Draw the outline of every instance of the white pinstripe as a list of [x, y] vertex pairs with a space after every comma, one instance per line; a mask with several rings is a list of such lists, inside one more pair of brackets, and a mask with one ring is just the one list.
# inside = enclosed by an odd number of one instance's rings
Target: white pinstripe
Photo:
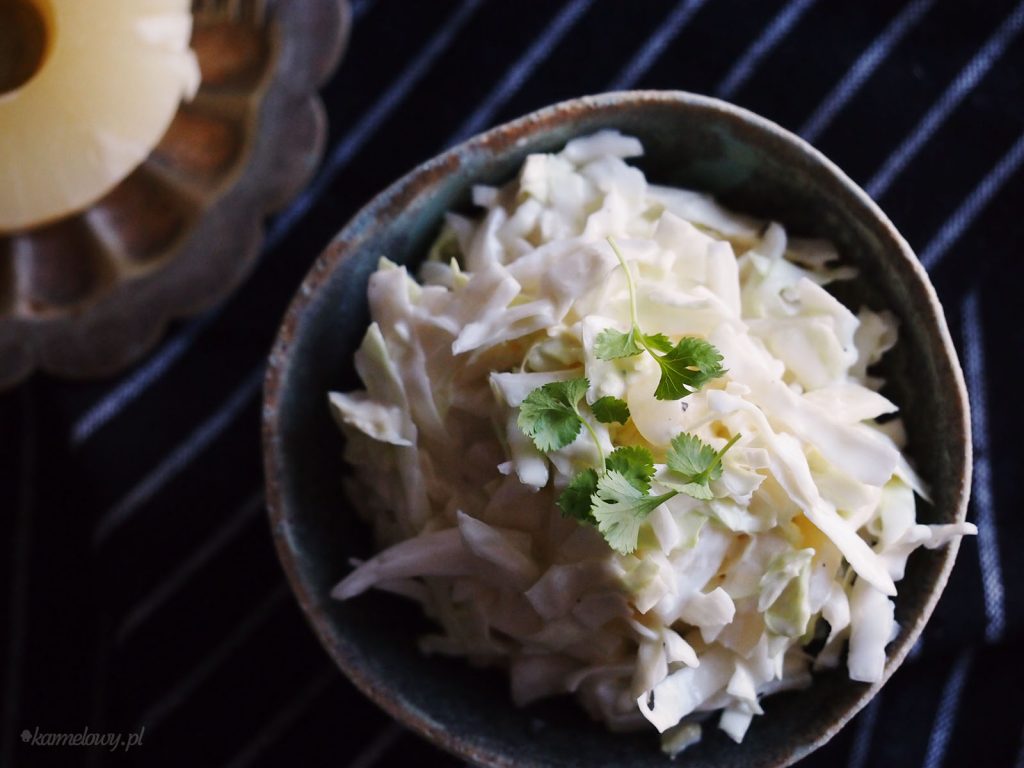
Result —
[[139, 508], [143, 506], [172, 479], [184, 470], [196, 455], [209, 446], [251, 401], [259, 393], [263, 378], [263, 363], [248, 374], [241, 384], [217, 410], [169, 454], [110, 509], [102, 515], [94, 530], [93, 544], [97, 546], [105, 541], [109, 535], [131, 517]]
[[951, 735], [955, 725], [964, 684], [973, 660], [973, 652], [965, 650], [956, 661], [943, 689], [931, 731], [922, 768], [941, 768]]
[[924, 642], [925, 636], [923, 632], [922, 632], [906, 655], [906, 659], [909, 663], [919, 659], [924, 650]]
[[200, 568], [208, 562], [236, 536], [264, 507], [264, 498], [262, 489], [258, 489], [250, 494], [246, 502], [222, 525], [152, 590], [129, 611], [115, 633], [115, 643], [120, 645], [143, 624], [171, 597], [179, 591]]
[[988, 642], [993, 643], [1000, 641], [1005, 629], [1004, 589], [991, 482], [991, 470], [984, 342], [978, 292], [976, 287], [964, 299], [961, 312], [963, 357], [965, 372], [972, 408], [972, 424], [974, 451], [973, 503], [978, 530], [977, 541], [980, 562], [986, 620], [985, 637]]
[[264, 251], [273, 250], [305, 215], [333, 182], [337, 175], [357, 154], [408, 95], [412, 89], [432, 68], [438, 59], [450, 46], [459, 32], [480, 5], [483, 0], [464, 0], [453, 14], [384, 93], [335, 147], [315, 179], [287, 210], [276, 218], [267, 234]]
[[955, 212], [946, 221], [942, 227], [925, 247], [920, 256], [921, 264], [929, 271], [937, 267], [941, 262], [950, 248], [960, 237], [1003, 186], [1019, 169], [1024, 161], [1024, 132], [1010, 149], [962, 202]]
[[376, 735], [357, 755], [348, 765], [347, 768], [372, 768], [407, 732], [395, 722], [388, 722]]
[[846, 74], [829, 93], [799, 131], [800, 135], [809, 142], [814, 142], [865, 83], [910, 29], [917, 25], [934, 4], [935, 0], [912, 0], [899, 13], [862, 53]]
[[516, 94], [537, 68], [566, 35], [590, 9], [594, 0], [569, 0], [552, 21], [523, 54], [513, 64], [499, 83], [449, 138], [445, 146], [452, 146], [477, 133], [489, 124], [496, 112]]
[[1022, 0], [960, 72], [926, 114], [922, 120], [891, 154], [865, 186], [866, 191], [874, 198], [879, 198], [887, 191], [895, 179], [926, 144], [960, 103], [976, 86], [987, 73], [1024, 26], [1024, 0]]
[[79, 446], [115, 417], [142, 394], [189, 350], [196, 339], [221, 313], [223, 304], [192, 320], [180, 331], [159, 348], [157, 352], [136, 371], [104, 396], [77, 419], [72, 428], [70, 441], [73, 446]]
[[138, 722], [139, 727], [144, 726], [148, 729], [156, 729], [163, 720], [186, 701], [216, 669], [282, 606], [286, 604], [289, 593], [286, 584], [282, 582], [244, 619], [236, 625], [231, 633], [187, 675], [182, 678], [175, 686], [143, 713]]
[[670, 13], [656, 28], [653, 34], [648, 38], [609, 86], [609, 90], [625, 90], [633, 87], [649, 70], [665, 51], [669, 45], [681, 32], [704, 5], [707, 0], [681, 0]]
[[848, 760], [848, 768], [867, 768], [870, 751], [878, 718], [879, 711], [881, 707], [882, 696], [879, 692], [859, 715], [856, 721], [857, 725]]
[[266, 724], [259, 729], [258, 736], [245, 746], [227, 763], [226, 768], [245, 768], [257, 760], [264, 751], [278, 741], [299, 718], [327, 689], [331, 684], [339, 681], [337, 670], [331, 665], [312, 676], [303, 686], [297, 695]]
[[802, 17], [817, 0], [791, 0], [784, 8], [776, 15], [763, 32], [746, 51], [726, 75], [716, 88], [715, 93], [719, 98], [729, 99], [739, 90], [756, 71], [762, 60], [780, 44]]

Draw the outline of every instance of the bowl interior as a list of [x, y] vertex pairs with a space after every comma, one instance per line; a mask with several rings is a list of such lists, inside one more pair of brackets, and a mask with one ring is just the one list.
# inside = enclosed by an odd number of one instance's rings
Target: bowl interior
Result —
[[[922, 506], [919, 516], [932, 523], [963, 519], [968, 469], [967, 415], [961, 377], [937, 300], [907, 246], [873, 204], [824, 158], [771, 123], [716, 101], [686, 94], [640, 92], [577, 100], [544, 110], [481, 136], [420, 167], [374, 200], [339, 235], [317, 262], [286, 318], [271, 361], [266, 394], [265, 427], [269, 496], [279, 553], [300, 600], [322, 641], [349, 676], [383, 707], [448, 748], [485, 765], [668, 766], [655, 733], [609, 734], [565, 699], [519, 710], [511, 704], [506, 678], [499, 672], [476, 669], [460, 661], [420, 657], [414, 640], [427, 626], [414, 606], [376, 592], [342, 604], [328, 598], [329, 589], [349, 571], [348, 558], [369, 556], [373, 545], [342, 491], [342, 440], [328, 413], [326, 392], [359, 386], [351, 361], [368, 323], [365, 284], [380, 255], [413, 267], [421, 260], [447, 209], [468, 210], [471, 184], [507, 182], [528, 153], [558, 149], [570, 138], [610, 127], [640, 138], [647, 154], [636, 163], [653, 182], [710, 191], [732, 209], [778, 220], [793, 234], [829, 238], [861, 275], [840, 297], [855, 309], [862, 304], [894, 311], [901, 320], [900, 342], [882, 365], [890, 396], [901, 406], [910, 437], [909, 455], [933, 490], [934, 505]], [[755, 719], [742, 745], [734, 745], [709, 722], [703, 741], [676, 762], [694, 766], [769, 766], [793, 762], [829, 737], [871, 697], [871, 687], [849, 681], [841, 669], [818, 676], [810, 690], [765, 699], [765, 716]], [[890, 649], [886, 677], [898, 666], [937, 600], [955, 555], [955, 545], [944, 551], [915, 553], [900, 588], [896, 614], [903, 631]]]

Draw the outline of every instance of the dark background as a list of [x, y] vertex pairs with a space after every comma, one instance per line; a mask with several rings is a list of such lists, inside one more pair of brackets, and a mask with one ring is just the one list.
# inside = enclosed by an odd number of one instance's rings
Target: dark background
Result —
[[[263, 503], [259, 426], [262, 363], [291, 294], [329, 237], [371, 196], [418, 163], [470, 133], [561, 99], [623, 87], [676, 88], [724, 96], [806, 136], [876, 198], [930, 269], [966, 370], [974, 414], [975, 487], [969, 516], [981, 533], [964, 543], [954, 575], [920, 645], [876, 700], [828, 745], [801, 766], [1024, 766], [1021, 642], [1024, 521], [1019, 363], [1024, 344], [1020, 323], [1024, 217], [1024, 1], [792, 2], [571, 0], [558, 2], [355, 0], [351, 47], [323, 93], [332, 125], [327, 159], [311, 189], [271, 225], [266, 249], [253, 275], [224, 306], [174, 326], [148, 358], [115, 379], [75, 384], [39, 375], [0, 397], [0, 521], [3, 714], [0, 723], [0, 765], [454, 766], [460, 764], [392, 724], [329, 663], [288, 592], [270, 542]], [[137, 731], [144, 726], [143, 745], [124, 756], [91, 748], [23, 747], [21, 732]]]

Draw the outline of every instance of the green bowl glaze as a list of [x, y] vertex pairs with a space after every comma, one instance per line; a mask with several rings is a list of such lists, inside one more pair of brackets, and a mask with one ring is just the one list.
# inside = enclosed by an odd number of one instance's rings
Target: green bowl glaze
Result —
[[[264, 404], [264, 445], [270, 515], [278, 552], [293, 589], [325, 648], [351, 680], [370, 698], [405, 725], [468, 760], [487, 766], [669, 766], [654, 731], [613, 735], [586, 717], [569, 698], [517, 710], [502, 672], [476, 669], [460, 661], [420, 656], [414, 640], [427, 626], [415, 607], [383, 594], [371, 594], [343, 604], [329, 599], [330, 588], [350, 570], [349, 558], [369, 556], [373, 543], [342, 491], [342, 439], [328, 412], [326, 392], [358, 386], [352, 359], [368, 322], [366, 282], [381, 255], [410, 266], [422, 259], [447, 210], [468, 209], [471, 184], [507, 182], [529, 153], [556, 150], [572, 138], [610, 127], [640, 138], [647, 152], [637, 163], [654, 182], [708, 191], [732, 209], [778, 220], [793, 234], [829, 238], [861, 275], [840, 297], [849, 304], [892, 309], [901, 320], [900, 342], [883, 363], [889, 395], [901, 405], [910, 438], [909, 454], [932, 489], [934, 505], [922, 507], [921, 517], [932, 523], [964, 520], [970, 477], [969, 415], [963, 379], [936, 294], [912, 251], [878, 207], [837, 167], [802, 140], [761, 117], [714, 99], [680, 92], [641, 91], [588, 97], [557, 104], [482, 134], [422, 165], [380, 194], [348, 223], [312, 267], [285, 317], [269, 361]], [[851, 682], [842, 669], [819, 675], [809, 690], [770, 697], [740, 746], [710, 726], [702, 742], [675, 762], [687, 766], [783, 766], [798, 760], [831, 738], [881, 687]], [[899, 666], [931, 613], [953, 567], [957, 544], [942, 550], [916, 552], [899, 587], [896, 614], [902, 630], [890, 648], [885, 679]]]

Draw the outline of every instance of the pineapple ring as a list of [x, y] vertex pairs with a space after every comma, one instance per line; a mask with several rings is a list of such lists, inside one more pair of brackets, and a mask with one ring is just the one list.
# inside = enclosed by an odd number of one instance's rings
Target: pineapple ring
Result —
[[[199, 67], [189, 45], [192, 23], [189, 0], [14, 0], [14, 10], [7, 15], [30, 26], [42, 20], [45, 31], [34, 72], [0, 96], [0, 232], [22, 231], [87, 208], [124, 178], [147, 157], [167, 129], [183, 98], [192, 98], [200, 82]], [[24, 62], [0, 63], [0, 72], [17, 70]]]

